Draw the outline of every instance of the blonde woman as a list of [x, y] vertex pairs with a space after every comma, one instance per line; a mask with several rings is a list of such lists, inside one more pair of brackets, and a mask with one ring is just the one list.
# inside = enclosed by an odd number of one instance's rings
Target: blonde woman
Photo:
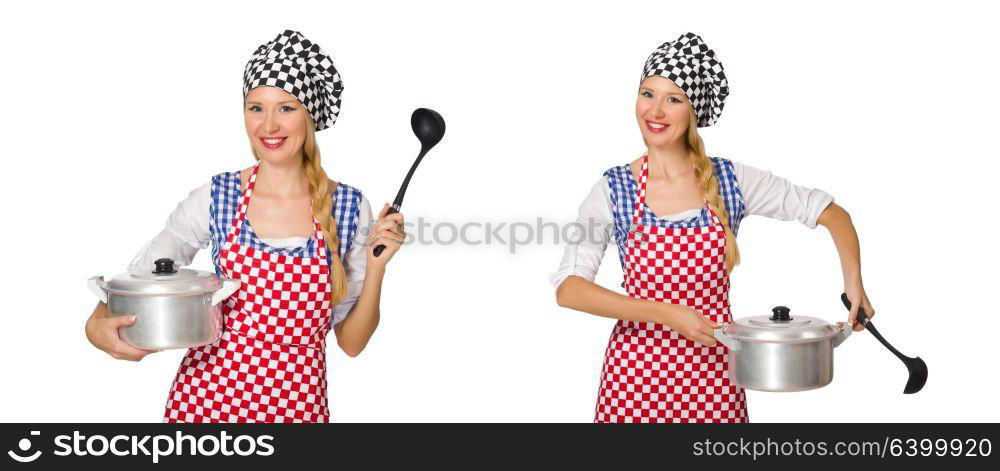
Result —
[[[858, 305], [874, 313], [862, 284], [858, 238], [849, 216], [826, 192], [797, 186], [768, 172], [722, 158], [707, 156], [696, 128], [710, 126], [719, 118], [729, 89], [721, 63], [698, 35], [687, 33], [655, 50], [645, 65], [636, 103], [636, 117], [647, 148], [646, 154], [628, 164], [610, 168], [598, 182], [580, 208], [578, 224], [601, 229], [567, 246], [560, 269], [550, 277], [560, 306], [618, 320], [607, 346], [595, 414], [595, 422], [748, 422], [744, 390], [730, 381], [724, 346], [716, 343], [712, 330], [731, 320], [729, 300], [729, 274], [741, 259], [735, 238], [742, 218], [755, 214], [783, 220], [796, 220], [811, 228], [822, 225], [829, 229], [841, 259], [846, 292], [853, 305], [848, 320], [858, 331], [864, 326], [854, 323]], [[604, 252], [613, 236], [624, 271], [625, 296], [593, 283]]]
[[[363, 350], [379, 324], [379, 298], [386, 265], [403, 243], [402, 214], [385, 215], [389, 205], [384, 206], [377, 222], [372, 225], [370, 204], [355, 187], [327, 179], [314, 133], [333, 125], [339, 111], [342, 82], [328, 55], [296, 31], [286, 31], [259, 47], [244, 69], [244, 119], [256, 164], [243, 170], [218, 174], [183, 200], [167, 221], [166, 228], [139, 252], [128, 268], [131, 273], [151, 272], [155, 259], [170, 258], [180, 265], [189, 264], [198, 250], [210, 246], [217, 274], [242, 281], [240, 289], [224, 302], [225, 330], [220, 341], [188, 350], [179, 368], [166, 403], [164, 422], [328, 422], [325, 339], [331, 327], [342, 350], [353, 357]], [[98, 348], [119, 359], [138, 361], [151, 352], [132, 348], [118, 337], [117, 328], [130, 325], [135, 319], [107, 316], [107, 306], [100, 302], [86, 325], [87, 338]], [[378, 258], [372, 254], [378, 244], [387, 246]]]

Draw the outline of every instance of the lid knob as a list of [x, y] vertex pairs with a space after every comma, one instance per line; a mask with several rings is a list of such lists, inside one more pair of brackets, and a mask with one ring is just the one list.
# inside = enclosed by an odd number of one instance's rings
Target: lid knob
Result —
[[160, 258], [155, 261], [155, 270], [151, 273], [158, 275], [167, 275], [172, 274], [178, 272], [174, 267], [174, 260], [167, 258]]
[[773, 316], [769, 319], [773, 321], [784, 322], [789, 321], [793, 319], [790, 315], [790, 308], [783, 306], [777, 306], [772, 309]]

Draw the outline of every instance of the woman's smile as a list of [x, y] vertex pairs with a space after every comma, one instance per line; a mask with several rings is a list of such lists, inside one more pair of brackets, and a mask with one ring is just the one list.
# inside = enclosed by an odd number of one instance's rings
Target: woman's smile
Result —
[[279, 136], [277, 137], [263, 137], [259, 138], [263, 146], [269, 149], [276, 149], [282, 146], [287, 138], [287, 136]]
[[646, 126], [649, 131], [655, 133], [660, 133], [665, 131], [669, 125], [669, 124], [657, 122], [655, 121], [645, 120]]

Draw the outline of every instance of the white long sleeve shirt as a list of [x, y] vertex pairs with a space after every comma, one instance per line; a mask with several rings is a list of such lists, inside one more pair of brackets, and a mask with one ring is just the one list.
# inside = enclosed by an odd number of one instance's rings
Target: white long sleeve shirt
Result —
[[[210, 225], [211, 182], [191, 191], [185, 199], [181, 201], [167, 219], [164, 229], [143, 247], [135, 256], [128, 266], [129, 273], [139, 273], [152, 270], [155, 260], [161, 258], [171, 258], [177, 266], [189, 265], [199, 250], [208, 248], [211, 240]], [[354, 234], [350, 248], [343, 261], [346, 273], [348, 293], [342, 301], [332, 308], [332, 320], [334, 324], [344, 319], [356, 303], [362, 290], [367, 259], [365, 239], [370, 232], [373, 219], [369, 201], [362, 195], [359, 210], [358, 227]], [[302, 237], [289, 238], [261, 238], [263, 242], [273, 247], [288, 248], [304, 246], [310, 238]]]
[[[736, 178], [745, 206], [745, 216], [758, 215], [780, 220], [796, 220], [810, 228], [815, 228], [820, 214], [834, 200], [831, 195], [821, 190], [795, 185], [786, 179], [774, 175], [770, 172], [732, 161]], [[615, 223], [611, 207], [611, 192], [608, 176], [601, 176], [580, 206], [576, 223], [577, 230], [565, 248], [563, 257], [558, 270], [549, 275], [549, 281], [557, 288], [568, 276], [578, 276], [590, 281], [594, 280], [607, 247], [612, 240]], [[678, 213], [664, 216], [657, 215], [658, 219], [672, 221], [686, 220], [698, 215], [702, 208], [695, 208]], [[596, 228], [583, 235], [579, 228]]]

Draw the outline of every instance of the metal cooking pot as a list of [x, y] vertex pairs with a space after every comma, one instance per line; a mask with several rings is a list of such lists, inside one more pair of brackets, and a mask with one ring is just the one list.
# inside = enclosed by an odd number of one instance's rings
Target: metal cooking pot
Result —
[[155, 261], [155, 270], [149, 273], [138, 274], [122, 273], [105, 283], [103, 275], [88, 279], [88, 286], [107, 307], [111, 317], [136, 315], [136, 320], [131, 326], [119, 328], [119, 336], [127, 343], [137, 348], [151, 350], [179, 349], [205, 345], [216, 341], [222, 334], [224, 325], [221, 303], [236, 291], [241, 283], [237, 280], [221, 279], [213, 273], [189, 269], [174, 269], [173, 260], [164, 258]]
[[728, 347], [729, 371], [731, 379], [744, 388], [761, 391], [784, 392], [811, 390], [825, 386], [831, 382], [833, 375], [833, 349], [850, 336], [852, 329], [846, 322], [839, 327], [824, 320], [806, 316], [790, 316], [790, 308], [779, 306], [772, 309], [773, 316], [756, 316], [737, 319], [732, 323], [714, 331], [716, 339]]

